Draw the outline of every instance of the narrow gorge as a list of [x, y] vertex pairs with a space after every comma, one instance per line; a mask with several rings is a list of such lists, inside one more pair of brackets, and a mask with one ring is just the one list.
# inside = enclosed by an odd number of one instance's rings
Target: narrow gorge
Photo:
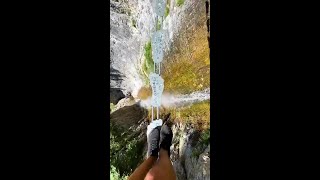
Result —
[[178, 179], [210, 179], [210, 70], [210, 46], [209, 41], [210, 37], [209, 10], [210, 0], [167, 0], [164, 18], [157, 18], [152, 6], [153, 0], [110, 0], [110, 6], [110, 118], [110, 162], [111, 168], [110, 172], [113, 179], [123, 179], [132, 172], [145, 157], [146, 153], [146, 129], [150, 119], [150, 105], [151, 89], [148, 79], [148, 74], [153, 71], [153, 67], [151, 39], [152, 33], [161, 28], [166, 30], [164, 41], [164, 57], [161, 68], [161, 75], [164, 80], [164, 90], [160, 117], [170, 119], [174, 134], [170, 157], [175, 169]]

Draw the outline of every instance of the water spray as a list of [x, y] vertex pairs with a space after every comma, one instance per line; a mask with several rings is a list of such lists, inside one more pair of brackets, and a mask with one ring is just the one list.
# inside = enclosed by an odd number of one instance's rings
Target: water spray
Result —
[[[154, 63], [154, 70], [149, 76], [150, 83], [152, 90], [151, 105], [152, 113], [151, 122], [148, 126], [147, 131], [147, 135], [154, 128], [158, 126], [161, 126], [163, 122], [161, 118], [159, 116], [160, 112], [161, 100], [164, 87], [164, 81], [160, 74], [161, 74], [161, 63], [163, 59], [164, 53], [164, 38], [165, 30], [161, 29], [162, 27], [162, 20], [165, 13], [165, 10], [166, 0], [154, 0], [156, 1], [152, 1], [152, 5], [153, 9], [157, 16], [155, 26], [156, 24], [156, 32], [153, 33], [151, 40], [152, 52], [152, 56]], [[161, 21], [160, 30], [157, 30], [158, 22], [158, 18], [161, 18]], [[156, 118], [154, 121], [154, 108], [156, 108]]]

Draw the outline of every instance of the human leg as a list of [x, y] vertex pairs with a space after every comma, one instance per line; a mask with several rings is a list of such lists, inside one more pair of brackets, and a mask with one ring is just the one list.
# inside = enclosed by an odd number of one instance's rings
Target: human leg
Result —
[[156, 180], [160, 180], [164, 179], [169, 180], [174, 180], [177, 178], [176, 177], [172, 164], [170, 160], [170, 148], [172, 140], [173, 135], [170, 127], [165, 124], [164, 124], [161, 129], [160, 134], [160, 146], [159, 159], [148, 173], [145, 179], [148, 180], [152, 180], [152, 179]]

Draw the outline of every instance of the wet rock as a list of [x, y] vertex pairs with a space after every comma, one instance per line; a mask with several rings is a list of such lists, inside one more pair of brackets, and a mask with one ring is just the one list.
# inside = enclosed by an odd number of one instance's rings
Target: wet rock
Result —
[[[151, 3], [147, 1], [129, 0], [131, 1], [121, 1], [117, 2], [113, 1], [110, 2], [110, 71], [117, 75], [110, 76], [110, 86], [112, 89], [116, 89], [120, 91], [124, 94], [131, 92], [133, 96], [136, 96], [138, 91], [143, 85], [140, 73], [141, 61], [144, 51], [143, 47], [150, 38], [151, 36], [151, 31], [154, 26], [154, 14], [150, 11], [151, 7]], [[109, 97], [115, 97], [115, 101], [118, 99], [119, 95], [118, 91], [112, 91]], [[136, 25], [133, 25], [134, 21]], [[141, 24], [143, 21], [143, 27]]]

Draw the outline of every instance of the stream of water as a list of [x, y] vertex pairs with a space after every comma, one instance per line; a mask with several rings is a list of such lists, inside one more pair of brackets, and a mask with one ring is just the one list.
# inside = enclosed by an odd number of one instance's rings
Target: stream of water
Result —
[[[210, 88], [208, 88], [202, 91], [199, 91], [191, 93], [192, 94], [179, 95], [173, 96], [175, 95], [164, 93], [162, 96], [161, 105], [166, 108], [175, 107], [179, 107], [191, 105], [191, 104], [207, 100], [211, 99], [210, 98]], [[149, 108], [151, 105], [151, 96], [150, 98], [143, 100], [141, 100], [139, 104], [143, 107], [145, 108]]]

